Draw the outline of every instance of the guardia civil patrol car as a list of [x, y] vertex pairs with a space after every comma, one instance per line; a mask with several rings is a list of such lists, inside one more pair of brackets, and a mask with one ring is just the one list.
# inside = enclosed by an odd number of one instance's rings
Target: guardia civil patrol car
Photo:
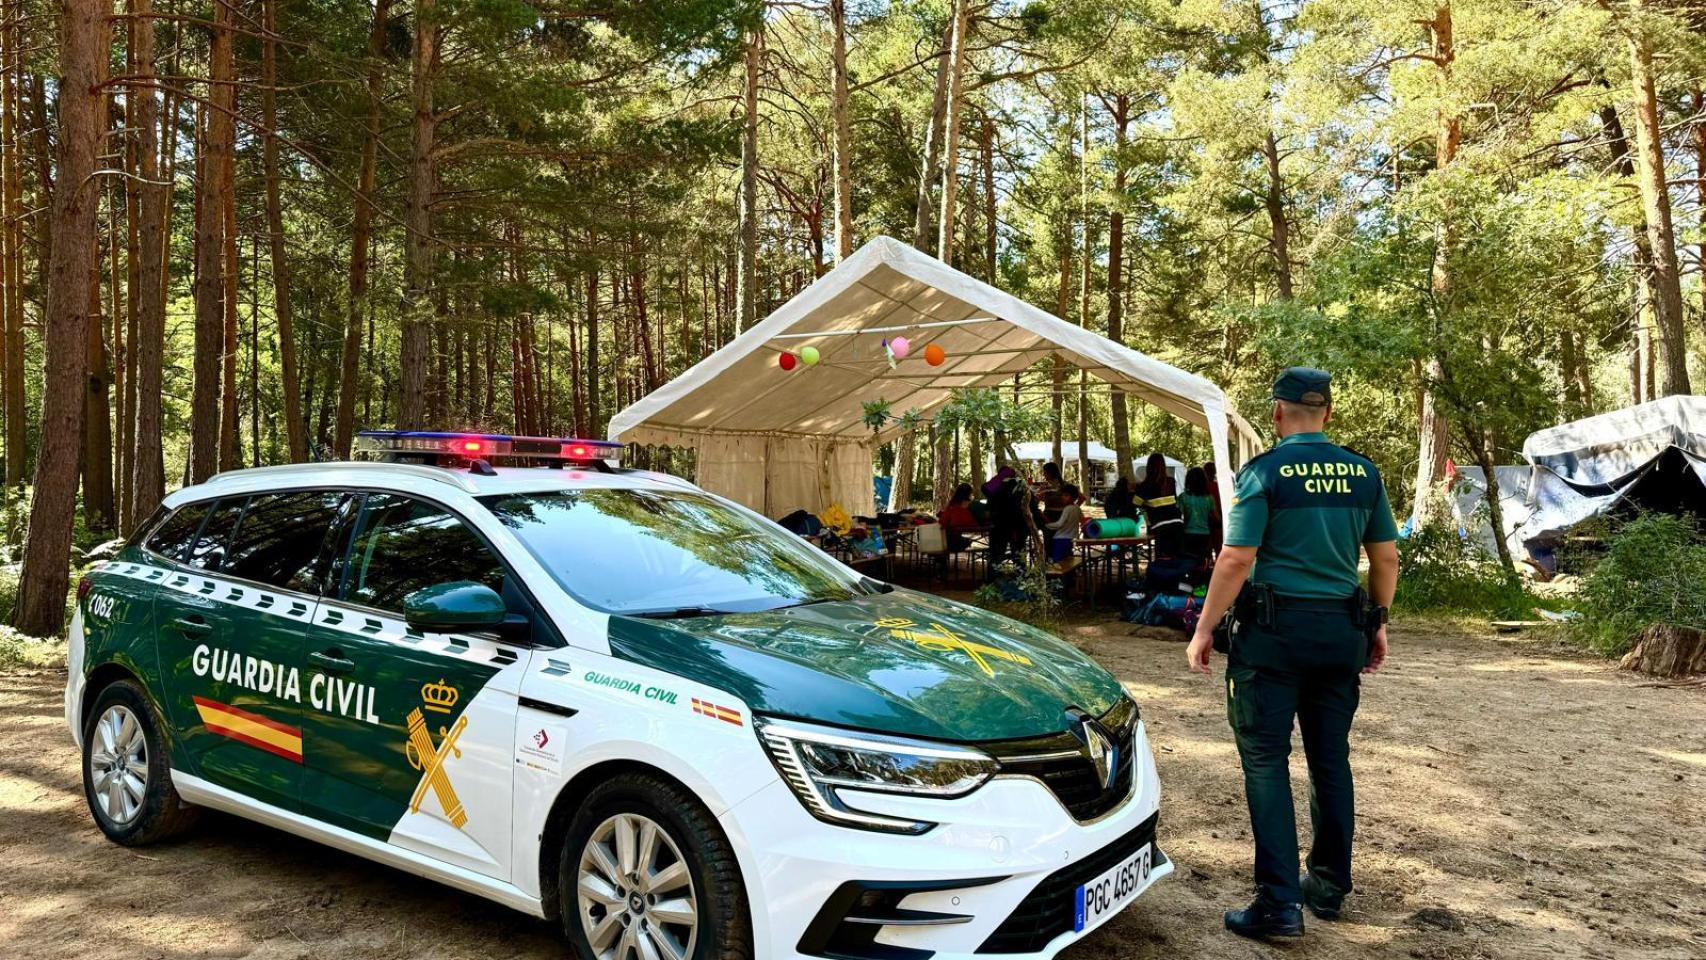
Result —
[[1138, 706], [1109, 674], [1060, 639], [985, 611], [866, 579], [764, 518], [674, 477], [617, 467], [617, 444], [487, 435], [391, 432], [363, 434], [362, 445], [382, 460], [239, 470], [173, 494], [119, 554], [79, 583], [65, 716], [82, 750], [87, 801], [98, 828], [121, 845], [155, 842], [187, 827], [202, 807], [238, 815], [558, 921], [583, 960], [827, 957], [856, 960], [1053, 955], [1125, 907], [1172, 867], [1155, 842], [1160, 789]]

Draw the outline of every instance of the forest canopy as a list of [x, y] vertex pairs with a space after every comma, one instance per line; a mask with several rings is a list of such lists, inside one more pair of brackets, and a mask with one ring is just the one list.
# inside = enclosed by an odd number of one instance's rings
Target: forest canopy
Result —
[[[608, 0], [6, 0], [0, 8], [0, 365], [6, 544], [26, 567], [15, 623], [33, 633], [59, 629], [73, 528], [124, 533], [153, 511], [167, 489], [235, 467], [346, 456], [356, 430], [394, 425], [602, 437], [609, 416], [705, 357], [875, 235], [892, 235], [1064, 318], [1221, 384], [1246, 418], [1263, 426], [1273, 374], [1294, 363], [1335, 373], [1335, 436], [1382, 466], [1396, 503], [1424, 500], [1452, 459], [1486, 467], [1515, 461], [1523, 436], [1539, 427], [1692, 388], [1706, 326], [1706, 8], [1656, 0]], [[1002, 438], [1105, 441], [1125, 459], [1153, 450], [1200, 462], [1207, 439], [1162, 413], [1046, 362], [1014, 379]], [[884, 453], [924, 504], [980, 470], [989, 421], [963, 416], [917, 428]]]

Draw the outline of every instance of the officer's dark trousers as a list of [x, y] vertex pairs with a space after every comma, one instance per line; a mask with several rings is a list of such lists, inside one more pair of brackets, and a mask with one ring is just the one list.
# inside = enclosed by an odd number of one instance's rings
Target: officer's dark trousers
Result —
[[1291, 601], [1280, 606], [1271, 627], [1246, 626], [1234, 641], [1227, 671], [1227, 711], [1241, 757], [1255, 846], [1255, 881], [1270, 901], [1300, 903], [1298, 842], [1288, 764], [1294, 720], [1301, 731], [1309, 773], [1313, 842], [1308, 861], [1309, 870], [1327, 890], [1340, 896], [1350, 891], [1355, 804], [1347, 738], [1359, 700], [1360, 670], [1366, 661], [1366, 639], [1353, 620], [1345, 601]]

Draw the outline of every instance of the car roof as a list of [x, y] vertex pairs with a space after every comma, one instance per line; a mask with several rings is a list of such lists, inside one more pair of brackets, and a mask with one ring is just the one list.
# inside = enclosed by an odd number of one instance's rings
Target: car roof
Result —
[[440, 496], [455, 491], [472, 496], [582, 489], [670, 489], [699, 492], [699, 488], [686, 480], [664, 473], [623, 468], [609, 472], [591, 469], [531, 467], [494, 467], [492, 476], [475, 474], [466, 469], [414, 464], [352, 461], [260, 467], [223, 472], [200, 484], [179, 489], [164, 499], [168, 507], [215, 497], [317, 487], [390, 490]]

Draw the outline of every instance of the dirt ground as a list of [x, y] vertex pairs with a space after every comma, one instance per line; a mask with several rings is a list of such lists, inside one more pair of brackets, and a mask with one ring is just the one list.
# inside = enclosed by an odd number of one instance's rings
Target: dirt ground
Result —
[[[1187, 674], [1175, 635], [1108, 622], [1105, 613], [1095, 620], [1072, 618], [1061, 630], [1116, 672], [1142, 703], [1164, 784], [1161, 839], [1179, 872], [1065, 955], [1070, 960], [1195, 957], [1425, 958], [1706, 958], [1706, 689], [1651, 686], [1543, 639], [1481, 637], [1446, 624], [1396, 628], [1388, 670], [1367, 682], [1353, 743], [1360, 809], [1357, 891], [1341, 924], [1311, 922], [1304, 942], [1281, 949], [1242, 941], [1221, 930], [1220, 911], [1248, 896], [1249, 834], [1236, 758], [1224, 720], [1219, 683]], [[0, 958], [56, 958], [557, 958], [569, 953], [549, 925], [443, 887], [232, 818], [208, 817], [192, 837], [160, 847], [131, 851], [106, 843], [92, 824], [80, 793], [77, 759], [60, 719], [61, 669], [11, 668], [0, 680]], [[1308, 834], [1301, 756], [1293, 764], [1304, 837]]]

